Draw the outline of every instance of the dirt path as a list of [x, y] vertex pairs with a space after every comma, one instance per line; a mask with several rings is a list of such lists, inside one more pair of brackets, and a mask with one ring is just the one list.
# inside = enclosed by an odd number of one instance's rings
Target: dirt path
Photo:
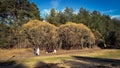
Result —
[[[47, 57], [54, 56], [61, 56], [66, 55], [64, 56], [69, 55], [77, 55], [84, 54], [85, 55], [86, 54], [93, 53], [97, 51], [103, 51], [100, 49], [86, 49], [82, 50], [57, 50], [57, 52], [55, 53], [47, 53], [47, 55], [45, 51], [40, 51], [40, 55], [38, 56], [42, 57], [46, 57], [49, 56]], [[24, 52], [21, 52], [15, 54], [17, 55], [13, 58], [16, 59], [22, 58], [20, 59], [25, 58], [36, 57], [33, 52], [34, 52], [34, 51], [30, 49]]]
[[42, 56], [46, 56], [59, 55], [66, 55], [79, 54], [88, 53], [92, 53], [98, 50], [102, 50], [100, 49], [86, 49], [82, 50], [58, 50], [57, 53], [50, 53], [46, 54], [43, 50], [40, 55]]
[[[10, 50], [1, 50], [0, 53], [1, 51], [0, 56], [0, 60], [12, 60], [13, 58], [13, 60], [25, 58], [35, 57], [33, 49], [14, 49]], [[45, 51], [40, 51], [40, 56], [39, 54], [40, 57], [49, 56], [53, 56], [66, 55], [72, 55], [77, 54], [75, 55], [80, 54], [85, 54], [86, 52], [86, 54], [90, 53], [94, 53], [96, 51], [101, 51], [101, 49], [98, 48], [94, 49], [90, 49], [76, 50], [57, 50], [57, 52], [55, 53], [48, 53], [47, 55]]]

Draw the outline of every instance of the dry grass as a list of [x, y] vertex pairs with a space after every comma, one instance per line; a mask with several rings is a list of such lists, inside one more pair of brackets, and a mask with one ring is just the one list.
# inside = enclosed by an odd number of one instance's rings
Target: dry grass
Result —
[[15, 56], [13, 59], [21, 58], [29, 56], [31, 56], [33, 51], [32, 49], [0, 49], [0, 60], [6, 60], [12, 57], [13, 56]]
[[[41, 51], [40, 56], [34, 56], [33, 51], [33, 49], [7, 49], [9, 50], [4, 49], [0, 49], [0, 60], [8, 60], [10, 58], [12, 59], [9, 60], [13, 60], [14, 60], [18, 62], [19, 63], [21, 63], [28, 66], [28, 67], [33, 68], [35, 65], [36, 64], [41, 61], [47, 63], [55, 63], [56, 65], [56, 62], [59, 67], [64, 67], [68, 68], [71, 66], [68, 64], [64, 62], [70, 61], [71, 62], [75, 61], [73, 62], [78, 63], [83, 63], [88, 64], [88, 62], [84, 61], [80, 60], [82, 61], [77, 60], [71, 56], [81, 56], [86, 57], [101, 58], [109, 58], [116, 59], [120, 59], [120, 50], [114, 49], [103, 49], [105, 50], [99, 49], [92, 49], [76, 50], [58, 50], [57, 53], [53, 54], [54, 53], [49, 54], [45, 54], [45, 51]], [[15, 57], [14, 58], [11, 58], [12, 56], [15, 55]], [[66, 60], [68, 61], [63, 61]]]

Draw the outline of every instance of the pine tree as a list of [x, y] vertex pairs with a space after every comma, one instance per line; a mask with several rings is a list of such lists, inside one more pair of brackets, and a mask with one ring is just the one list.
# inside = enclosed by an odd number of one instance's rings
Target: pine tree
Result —
[[[34, 3], [30, 3], [29, 0], [6, 0], [8, 1], [4, 0], [0, 0], [0, 29], [1, 27], [0, 33], [1, 31], [0, 36], [2, 36], [2, 39], [0, 41], [0, 45], [4, 46], [2, 47], [6, 46], [10, 46], [17, 45], [21, 42], [20, 41], [21, 36], [19, 34], [20, 29], [21, 31], [21, 26], [25, 23], [29, 21], [31, 19], [37, 19], [41, 20], [40, 13], [37, 7]], [[3, 34], [5, 35], [2, 35]], [[3, 44], [5, 45], [2, 45]]]
[[83, 23], [88, 26], [90, 25], [90, 15], [89, 11], [88, 11], [85, 9], [81, 7], [79, 10], [78, 14], [77, 15], [77, 23]]
[[72, 8], [66, 7], [66, 9], [64, 11], [64, 17], [65, 15], [64, 19], [65, 17], [65, 22], [73, 22], [74, 20], [73, 21], [74, 17], [73, 9]]
[[56, 25], [57, 25], [58, 21], [57, 23], [58, 19], [57, 21], [57, 14], [54, 8], [52, 8], [50, 12], [50, 15], [46, 16], [46, 20], [50, 23]]

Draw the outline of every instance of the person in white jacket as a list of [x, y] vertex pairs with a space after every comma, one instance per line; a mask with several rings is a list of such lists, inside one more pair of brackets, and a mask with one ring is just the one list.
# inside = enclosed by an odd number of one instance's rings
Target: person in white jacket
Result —
[[39, 51], [40, 51], [38, 46], [36, 50], [36, 55], [39, 55]]
[[40, 52], [39, 47], [36, 48], [34, 48], [34, 53], [35, 55], [39, 55], [39, 50]]

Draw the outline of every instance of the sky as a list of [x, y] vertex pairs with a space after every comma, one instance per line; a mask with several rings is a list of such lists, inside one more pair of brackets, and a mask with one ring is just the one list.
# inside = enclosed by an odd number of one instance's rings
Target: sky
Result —
[[99, 11], [101, 14], [105, 14], [110, 16], [111, 18], [115, 18], [120, 19], [120, 6], [119, 8], [120, 4], [120, 0], [30, 0], [30, 2], [34, 2], [36, 4], [39, 9], [41, 16], [43, 17], [47, 14], [49, 13], [51, 8], [54, 8], [59, 11], [60, 9], [62, 11], [67, 7], [73, 8], [74, 12], [74, 13], [78, 13], [79, 9], [82, 7], [86, 9], [91, 12], [95, 10]]

